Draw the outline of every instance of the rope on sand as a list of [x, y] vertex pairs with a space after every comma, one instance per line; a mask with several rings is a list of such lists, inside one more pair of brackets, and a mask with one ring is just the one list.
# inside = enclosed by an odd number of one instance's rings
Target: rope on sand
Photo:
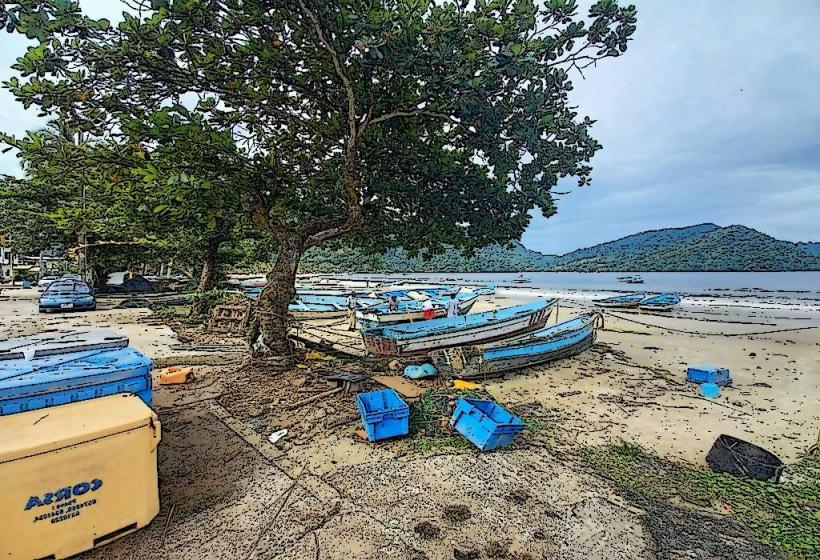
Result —
[[672, 328], [640, 321], [607, 311], [602, 311], [603, 314], [631, 323], [676, 333], [704, 336], [720, 336], [724, 337], [739, 336], [751, 336], [780, 333], [791, 332], [820, 328], [816, 326], [799, 327], [786, 329], [778, 329], [774, 330], [744, 333], [708, 333]]

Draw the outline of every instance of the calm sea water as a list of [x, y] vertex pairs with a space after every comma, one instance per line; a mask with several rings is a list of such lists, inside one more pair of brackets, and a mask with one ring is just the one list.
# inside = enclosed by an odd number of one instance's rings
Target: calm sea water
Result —
[[[434, 282], [466, 282], [472, 284], [494, 283], [498, 286], [518, 286], [538, 289], [601, 292], [633, 291], [670, 292], [692, 296], [721, 296], [789, 299], [794, 300], [820, 300], [820, 271], [806, 272], [649, 272], [640, 274], [645, 282], [641, 284], [629, 284], [618, 282], [617, 277], [632, 273], [585, 273], [563, 272], [540, 272], [522, 273], [530, 282], [526, 284], [512, 284], [520, 276], [515, 273], [451, 273], [429, 274], [418, 273], [403, 275], [378, 276], [378, 278], [424, 280]], [[377, 278], [377, 275], [350, 275], [346, 278]]]

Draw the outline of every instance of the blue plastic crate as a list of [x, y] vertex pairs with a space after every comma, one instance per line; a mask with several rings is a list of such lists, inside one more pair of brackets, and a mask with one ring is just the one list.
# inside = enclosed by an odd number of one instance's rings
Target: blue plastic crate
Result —
[[481, 450], [486, 451], [509, 445], [518, 433], [522, 431], [524, 427], [523, 421], [492, 401], [461, 398], [457, 402], [451, 423], [456, 430]]
[[356, 401], [369, 441], [377, 441], [407, 435], [409, 431], [409, 421], [410, 411], [409, 407], [393, 389], [386, 389], [378, 391], [356, 394]]
[[120, 393], [135, 393], [150, 407], [152, 400], [151, 359], [131, 347], [115, 349], [98, 349], [63, 353], [28, 359], [9, 359], [0, 361], [0, 416], [55, 406]]
[[694, 365], [688, 367], [686, 380], [691, 382], [702, 383], [713, 383], [719, 385], [728, 385], [732, 383], [729, 370], [730, 369], [717, 366], [706, 364]]

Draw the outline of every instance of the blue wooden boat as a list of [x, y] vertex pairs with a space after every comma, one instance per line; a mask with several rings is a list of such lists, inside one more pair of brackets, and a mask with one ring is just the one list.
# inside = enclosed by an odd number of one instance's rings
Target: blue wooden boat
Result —
[[577, 354], [591, 347], [595, 340], [597, 328], [603, 324], [603, 318], [600, 313], [590, 312], [539, 330], [524, 337], [509, 341], [482, 346], [467, 346], [444, 349], [431, 352], [432, 361], [438, 371], [443, 375], [463, 379], [474, 379], [498, 376], [506, 372], [552, 361]]
[[640, 301], [639, 306], [640, 310], [657, 311], [671, 311], [674, 307], [680, 303], [681, 299], [678, 295], [670, 293], [664, 293], [656, 296], [647, 298]]
[[[288, 306], [288, 314], [299, 319], [312, 319], [335, 318], [346, 316], [347, 311], [347, 295], [328, 295], [300, 292]], [[356, 301], [357, 305], [363, 308], [367, 308], [378, 305], [385, 304], [385, 300], [381, 298], [364, 296], [360, 298], [357, 294]], [[251, 299], [257, 299], [264, 288], [258, 287], [243, 289], [245, 296]]]
[[647, 296], [643, 293], [632, 293], [629, 294], [600, 299], [592, 301], [595, 306], [608, 308], [630, 308], [637, 307], [642, 300]]
[[[347, 300], [346, 296], [297, 294], [297, 296], [294, 300], [288, 307], [288, 311], [290, 315], [298, 319], [314, 319], [340, 317], [345, 316], [347, 312]], [[372, 298], [366, 297], [362, 298], [356, 297], [356, 304], [361, 307], [367, 308], [384, 304], [384, 300], [380, 298]]]
[[474, 288], [473, 290], [476, 294], [480, 295], [491, 296], [496, 295], [497, 287], [495, 283], [489, 283], [484, 286]]
[[361, 330], [365, 346], [370, 354], [380, 356], [413, 356], [422, 355], [437, 349], [474, 344], [481, 344], [523, 335], [544, 327], [552, 310], [558, 299], [537, 301], [481, 313], [469, 314], [459, 317], [433, 319], [425, 321], [372, 328]]

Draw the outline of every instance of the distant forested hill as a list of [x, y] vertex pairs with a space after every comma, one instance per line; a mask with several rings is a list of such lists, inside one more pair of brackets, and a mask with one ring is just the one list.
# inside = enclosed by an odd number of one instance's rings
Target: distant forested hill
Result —
[[315, 247], [304, 254], [301, 264], [301, 270], [305, 272], [454, 272], [523, 271], [536, 271], [553, 270], [558, 257], [544, 254], [526, 248], [518, 242], [510, 247], [495, 245], [487, 247], [468, 258], [453, 248], [432, 256], [426, 260], [419, 257], [411, 257], [402, 248], [392, 249], [381, 255], [368, 255], [356, 249], [336, 249], [324, 247]]
[[542, 254], [515, 243], [507, 247], [496, 245], [485, 248], [468, 257], [455, 250], [450, 249], [427, 260], [411, 257], [400, 248], [391, 250], [381, 255], [368, 255], [354, 249], [338, 249], [319, 247], [310, 250], [303, 259], [301, 269], [306, 272], [495, 272], [544, 271], [747, 271], [820, 270], [820, 243], [795, 243], [778, 240], [748, 227], [735, 225], [723, 227], [713, 224], [700, 225], [643, 232], [559, 256]]

